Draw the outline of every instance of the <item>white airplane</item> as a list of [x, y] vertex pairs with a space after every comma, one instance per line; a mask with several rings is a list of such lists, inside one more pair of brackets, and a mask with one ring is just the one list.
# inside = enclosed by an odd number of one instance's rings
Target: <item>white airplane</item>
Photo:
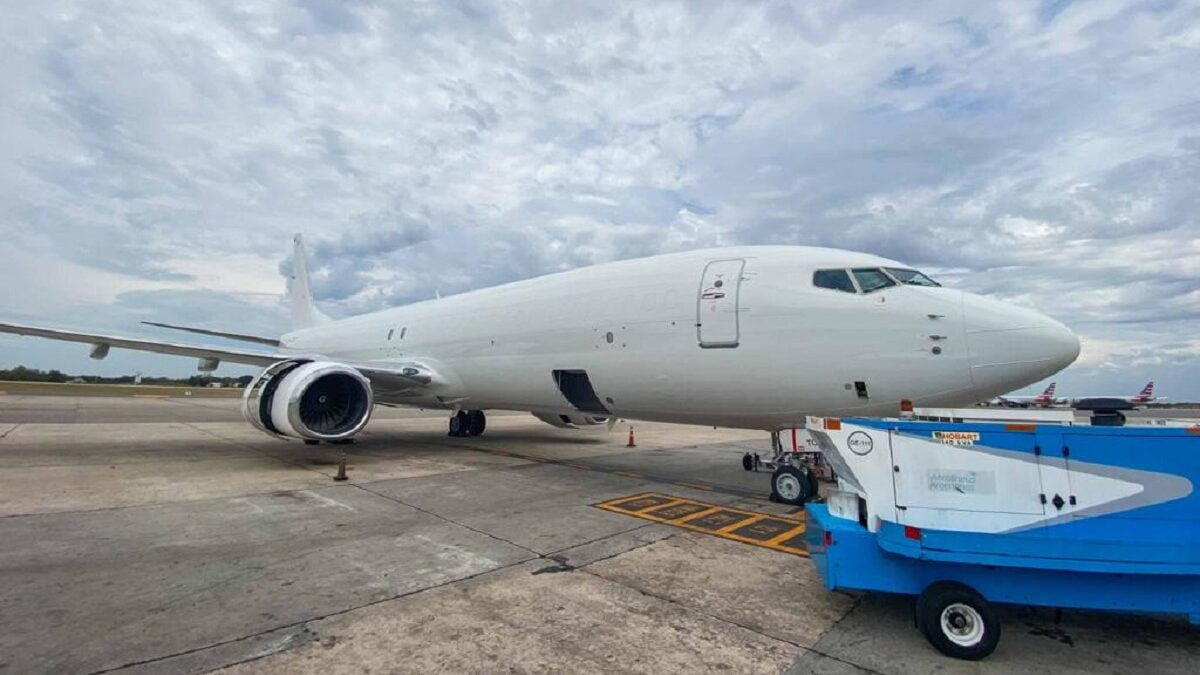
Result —
[[1061, 401], [1055, 398], [1056, 382], [1051, 382], [1040, 395], [1028, 396], [1022, 396], [1007, 395], [995, 397], [986, 403], [991, 406], [1012, 407], [1050, 407]]
[[177, 326], [170, 327], [275, 347], [268, 353], [0, 323], [0, 331], [90, 344], [97, 359], [114, 347], [196, 357], [203, 372], [227, 361], [266, 367], [245, 390], [242, 410], [251, 423], [269, 434], [311, 442], [348, 440], [364, 428], [376, 403], [447, 409], [452, 435], [483, 433], [488, 409], [527, 411], [555, 426], [568, 427], [622, 418], [776, 431], [798, 425], [806, 415], [873, 415], [894, 413], [903, 398], [923, 406], [963, 406], [1041, 380], [1072, 363], [1081, 349], [1075, 334], [1042, 314], [942, 286], [904, 264], [872, 255], [828, 248], [757, 246], [701, 250], [598, 265], [334, 321], [323, 316], [313, 305], [302, 244], [297, 234], [290, 299], [294, 330], [277, 339]]
[[1074, 406], [1082, 402], [1111, 402], [1122, 403], [1136, 406], [1158, 401], [1166, 401], [1166, 398], [1153, 396], [1154, 382], [1150, 380], [1136, 395], [1099, 395], [1069, 396], [1063, 397], [1054, 395], [1056, 384], [1052, 382], [1042, 393], [1034, 396], [1018, 396], [1008, 395], [995, 397], [987, 402], [988, 406], [1020, 407], [1050, 407], [1056, 405]]
[[1149, 381], [1136, 395], [1103, 395], [1075, 396], [1059, 399], [1063, 403], [1074, 405], [1080, 402], [1093, 401], [1114, 401], [1136, 406], [1158, 401], [1167, 401], [1165, 397], [1154, 396], [1154, 381]]

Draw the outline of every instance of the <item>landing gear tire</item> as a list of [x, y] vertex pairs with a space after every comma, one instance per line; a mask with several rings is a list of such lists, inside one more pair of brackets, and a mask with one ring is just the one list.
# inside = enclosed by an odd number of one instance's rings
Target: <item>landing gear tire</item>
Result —
[[483, 411], [476, 410], [467, 412], [467, 426], [466, 433], [471, 436], [480, 436], [484, 431], [486, 427], [486, 417]]
[[451, 417], [449, 421], [449, 436], [454, 437], [462, 437], [467, 435], [469, 422], [467, 412], [460, 411]]
[[746, 471], [754, 471], [754, 460], [753, 456], [749, 453], [745, 453], [742, 458], [742, 468]]
[[776, 502], [799, 506], [815, 495], [809, 472], [805, 469], [801, 469], [791, 466], [784, 466], [775, 470], [772, 476], [771, 483], [772, 487], [771, 500]]
[[932, 646], [945, 655], [964, 660], [981, 660], [993, 652], [1000, 638], [1001, 627], [989, 603], [979, 594], [967, 586], [949, 582], [937, 582], [926, 588], [917, 599], [916, 614], [918, 627]]

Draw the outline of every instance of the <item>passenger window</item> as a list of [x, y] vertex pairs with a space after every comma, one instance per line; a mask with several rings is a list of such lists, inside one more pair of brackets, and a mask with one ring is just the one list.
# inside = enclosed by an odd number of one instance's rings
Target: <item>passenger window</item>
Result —
[[853, 270], [854, 276], [863, 292], [867, 293], [887, 287], [896, 285], [896, 283], [879, 268], [857, 268]]
[[847, 272], [841, 269], [835, 270], [819, 270], [813, 273], [813, 283], [816, 287], [837, 290], [850, 293], [856, 293], [856, 290]]

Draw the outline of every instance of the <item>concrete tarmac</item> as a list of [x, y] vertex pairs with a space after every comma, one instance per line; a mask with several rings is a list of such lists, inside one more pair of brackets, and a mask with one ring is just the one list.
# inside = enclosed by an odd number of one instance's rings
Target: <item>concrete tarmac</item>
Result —
[[742, 472], [739, 456], [747, 450], [767, 453], [766, 434], [637, 422], [637, 449], [624, 448], [628, 427], [566, 430], [549, 427], [527, 415], [493, 414], [482, 438], [448, 439], [443, 413], [381, 409], [358, 445], [347, 446], [350, 481], [332, 482], [341, 448], [276, 441], [240, 421], [234, 400], [0, 396], [0, 673], [385, 672], [672, 672], [689, 671], [831, 673], [1192, 672], [1200, 653], [1200, 632], [1175, 619], [1004, 608], [1004, 639], [992, 658], [976, 665], [950, 660], [933, 651], [912, 626], [909, 600], [827, 592], [805, 558], [597, 509], [595, 503], [651, 491], [780, 516], [795, 510], [766, 502], [769, 475]]

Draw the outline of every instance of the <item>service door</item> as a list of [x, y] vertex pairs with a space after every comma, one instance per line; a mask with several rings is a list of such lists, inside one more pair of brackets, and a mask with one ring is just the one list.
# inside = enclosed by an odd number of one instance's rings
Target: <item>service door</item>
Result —
[[699, 345], [703, 348], [731, 348], [739, 346], [739, 324], [738, 307], [740, 283], [745, 261], [741, 259], [710, 261], [704, 269], [699, 289], [697, 311], [697, 325]]

